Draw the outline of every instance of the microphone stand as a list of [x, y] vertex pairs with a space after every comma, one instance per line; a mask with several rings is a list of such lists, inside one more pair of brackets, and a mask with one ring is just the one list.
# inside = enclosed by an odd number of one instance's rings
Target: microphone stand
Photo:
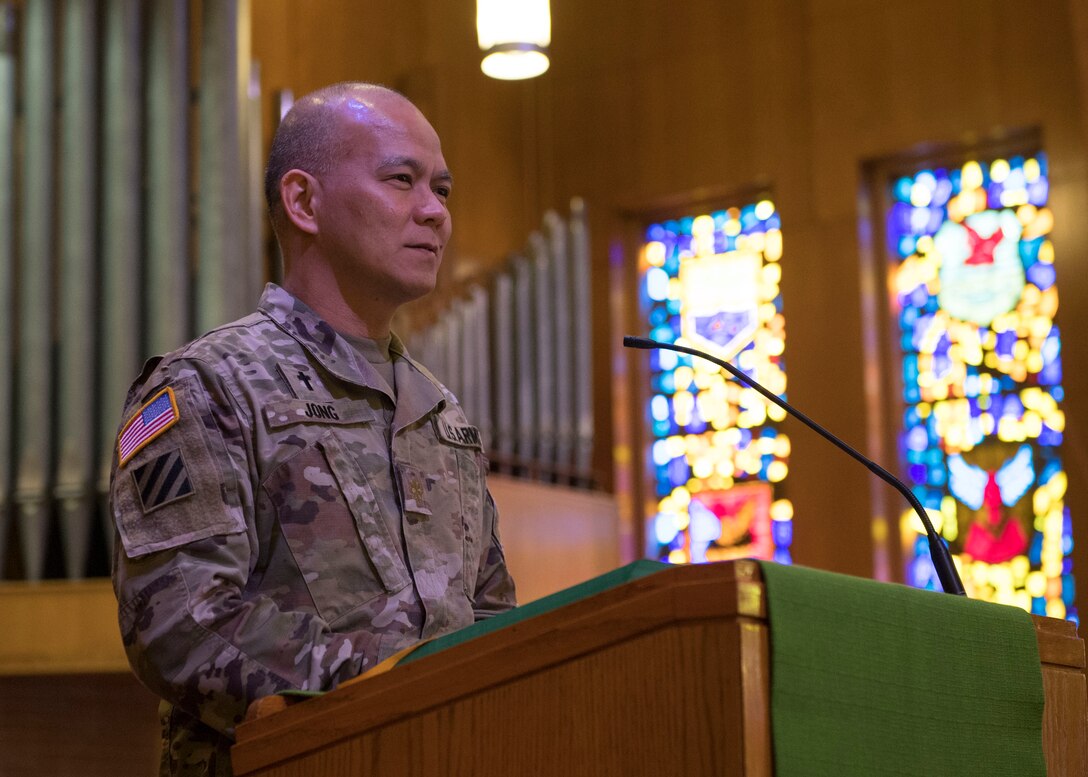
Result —
[[701, 357], [723, 368], [739, 381], [755, 390], [859, 462], [873, 473], [895, 488], [906, 498], [920, 518], [925, 529], [933, 563], [944, 592], [962, 596], [966, 594], [947, 546], [935, 530], [923, 506], [915, 495], [904, 483], [882, 467], [859, 452], [842, 440], [751, 378], [732, 364], [696, 349], [672, 343], [666, 343], [646, 338], [623, 336], [624, 347], [643, 349], [665, 349]]

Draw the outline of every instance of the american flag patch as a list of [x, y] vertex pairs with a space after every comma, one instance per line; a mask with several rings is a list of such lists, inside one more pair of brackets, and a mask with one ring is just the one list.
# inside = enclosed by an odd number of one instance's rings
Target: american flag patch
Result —
[[168, 386], [150, 399], [125, 425], [118, 438], [119, 468], [124, 466], [136, 453], [178, 421], [180, 416], [173, 390]]

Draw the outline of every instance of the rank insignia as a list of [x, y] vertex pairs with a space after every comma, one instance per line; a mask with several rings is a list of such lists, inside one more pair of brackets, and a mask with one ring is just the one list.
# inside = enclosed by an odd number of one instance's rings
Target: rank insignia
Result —
[[432, 515], [427, 498], [427, 488], [424, 476], [418, 469], [404, 465], [399, 466], [403, 492], [404, 506], [405, 511], [427, 515]]
[[119, 463], [118, 468], [123, 467], [134, 455], [176, 423], [181, 417], [173, 390], [168, 386], [153, 396], [125, 425], [119, 434], [117, 443]]
[[176, 449], [160, 456], [133, 469], [132, 474], [145, 514], [165, 505], [191, 495], [194, 493], [181, 451]]

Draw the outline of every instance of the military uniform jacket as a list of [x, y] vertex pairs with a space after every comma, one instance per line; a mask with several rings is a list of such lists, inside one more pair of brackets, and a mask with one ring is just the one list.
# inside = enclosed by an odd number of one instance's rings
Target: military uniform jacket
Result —
[[127, 398], [111, 483], [111, 509], [119, 536], [114, 575], [123, 642], [133, 668], [143, 682], [175, 707], [168, 719], [174, 764], [186, 758], [182, 742], [210, 741], [223, 753], [251, 700], [285, 689], [329, 689], [410, 643], [464, 626], [514, 605], [514, 587], [506, 569], [478, 431], [467, 422], [455, 398], [392, 339], [397, 392], [395, 403], [375, 369], [311, 310], [280, 287], [268, 285], [255, 314], [215, 330], [178, 351], [149, 363]]

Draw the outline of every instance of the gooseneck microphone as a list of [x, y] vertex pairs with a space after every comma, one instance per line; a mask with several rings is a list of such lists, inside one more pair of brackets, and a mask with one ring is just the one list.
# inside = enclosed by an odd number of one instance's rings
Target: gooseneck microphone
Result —
[[631, 336], [623, 336], [624, 347], [643, 349], [664, 349], [696, 356], [712, 362], [728, 372], [737, 380], [755, 390], [859, 462], [880, 478], [897, 489], [909, 502], [920, 518], [925, 529], [933, 563], [944, 592], [962, 596], [966, 594], [947, 546], [936, 532], [922, 504], [909, 488], [900, 480], [878, 464], [859, 452], [844, 441], [774, 394], [733, 365], [700, 350], [680, 345]]

